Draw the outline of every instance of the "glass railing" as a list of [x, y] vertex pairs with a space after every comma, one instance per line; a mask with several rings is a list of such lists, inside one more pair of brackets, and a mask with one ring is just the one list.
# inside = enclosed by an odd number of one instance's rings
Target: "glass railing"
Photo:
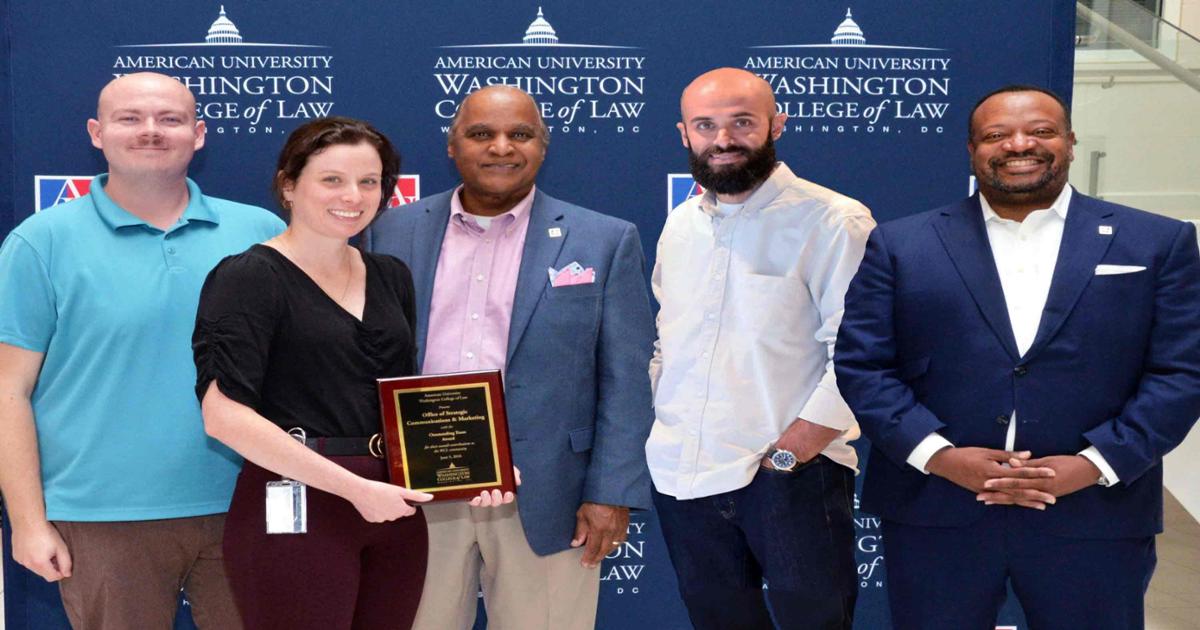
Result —
[[1200, 40], [1154, 13], [1160, 7], [1156, 0], [1086, 0], [1077, 3], [1077, 25], [1073, 120], [1078, 141], [1070, 182], [1080, 191], [1119, 203], [1186, 220], [1200, 221]]
[[[1078, 4], [1105, 19], [1120, 25], [1123, 31], [1153, 46], [1158, 44], [1159, 30], [1157, 23], [1163, 10], [1163, 0], [1080, 0]], [[1128, 48], [1126, 44], [1112, 36], [1108, 30], [1098, 26], [1091, 21], [1080, 19], [1076, 26], [1077, 42], [1091, 50], [1120, 50]]]
[[[1200, 41], [1146, 8], [1153, 0], [1089, 0], [1077, 2], [1077, 33], [1072, 123], [1078, 140], [1070, 181], [1078, 190], [1111, 201], [1200, 224], [1200, 72]], [[1186, 440], [1165, 458], [1164, 481], [1167, 488], [1196, 519], [1200, 517], [1200, 430], [1193, 430]], [[1182, 10], [1200, 11], [1200, 5], [1175, 2], [1171, 6], [1183, 16]], [[1200, 25], [1200, 14], [1185, 22]]]

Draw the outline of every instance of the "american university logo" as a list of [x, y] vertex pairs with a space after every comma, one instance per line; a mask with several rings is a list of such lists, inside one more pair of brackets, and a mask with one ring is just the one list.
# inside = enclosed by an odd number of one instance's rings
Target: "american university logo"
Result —
[[438, 88], [444, 97], [433, 104], [434, 115], [443, 122], [443, 131], [448, 131], [448, 125], [462, 99], [472, 92], [489, 85], [511, 85], [530, 93], [541, 107], [541, 114], [554, 134], [635, 134], [640, 132], [639, 120], [645, 105], [645, 77], [642, 71], [647, 57], [635, 53], [638, 49], [632, 46], [567, 42], [547, 19], [539, 6], [536, 15], [520, 39], [505, 43], [451, 44], [440, 46], [432, 72]]
[[403, 175], [402, 173], [397, 181], [392, 194], [386, 207], [393, 208], [420, 200], [420, 175]]
[[69, 201], [89, 193], [92, 176], [45, 175], [35, 175], [35, 212]]
[[156, 71], [172, 76], [191, 89], [197, 100], [197, 118], [206, 121], [210, 133], [242, 135], [287, 133], [293, 125], [331, 114], [334, 104], [333, 56], [326, 45], [248, 42], [227, 13], [223, 4], [202, 40], [177, 43], [126, 44], [114, 47], [119, 51], [111, 63], [113, 77], [140, 71]]
[[691, 174], [670, 173], [668, 177], [667, 187], [668, 195], [667, 212], [669, 213], [681, 204], [695, 196], [703, 195], [705, 191], [700, 185], [695, 182]]
[[536, 17], [530, 24], [520, 42], [516, 42], [492, 44], [480, 44], [446, 45], [441, 48], [497, 48], [520, 47], [549, 47], [572, 48], [625, 49], [632, 49], [633, 47], [616, 45], [580, 44], [561, 42], [554, 27], [545, 18], [542, 8], [539, 5]]
[[[950, 66], [952, 61], [947, 49], [877, 42], [876, 31], [861, 26], [848, 7], [843, 18], [826, 38], [818, 43], [780, 44], [752, 46], [743, 67], [763, 77], [773, 87], [780, 111], [789, 115], [786, 131], [827, 134], [857, 133], [862, 134], [943, 133], [951, 92]], [[831, 15], [828, 23], [811, 14], [797, 24], [831, 24], [837, 19]]]
[[[35, 212], [69, 201], [89, 193], [92, 176], [35, 175]], [[420, 199], [420, 175], [401, 175], [398, 179], [387, 205], [388, 208], [394, 208]]]

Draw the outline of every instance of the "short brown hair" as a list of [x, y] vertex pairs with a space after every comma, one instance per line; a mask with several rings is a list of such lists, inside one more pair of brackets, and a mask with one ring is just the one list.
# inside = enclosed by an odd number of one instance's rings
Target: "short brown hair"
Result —
[[366, 142], [377, 150], [382, 163], [381, 182], [382, 193], [379, 210], [383, 210], [390, 199], [401, 170], [401, 157], [387, 137], [365, 121], [342, 116], [332, 116], [312, 120], [296, 128], [289, 135], [279, 155], [276, 173], [272, 183], [272, 190], [278, 202], [285, 212], [289, 211], [283, 195], [283, 188], [286, 182], [296, 182], [310, 157], [333, 145], [354, 145]]

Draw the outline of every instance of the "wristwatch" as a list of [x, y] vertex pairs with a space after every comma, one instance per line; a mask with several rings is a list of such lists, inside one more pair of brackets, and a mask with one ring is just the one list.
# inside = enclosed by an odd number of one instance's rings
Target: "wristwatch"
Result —
[[797, 464], [797, 459], [794, 453], [788, 450], [775, 447], [769, 452], [768, 458], [774, 468], [781, 471], [788, 472], [793, 470]]

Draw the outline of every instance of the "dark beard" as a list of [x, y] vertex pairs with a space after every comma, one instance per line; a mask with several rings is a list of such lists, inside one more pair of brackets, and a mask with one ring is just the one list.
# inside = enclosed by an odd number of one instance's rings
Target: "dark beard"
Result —
[[[689, 166], [694, 179], [703, 188], [721, 194], [739, 194], [753, 189], [770, 175], [777, 161], [773, 141], [769, 136], [764, 144], [754, 151], [737, 146], [721, 149], [710, 147], [702, 154], [698, 156], [694, 151], [688, 150]], [[726, 167], [714, 169], [709, 166], [708, 159], [712, 156], [721, 153], [739, 153], [746, 156], [746, 162], [740, 166]]]
[[986, 175], [989, 183], [992, 188], [1003, 193], [1020, 195], [1034, 193], [1043, 191], [1058, 177], [1059, 173], [1053, 154], [1046, 152], [1030, 152], [1021, 156], [1036, 157], [1047, 161], [1047, 167], [1042, 175], [1037, 181], [1024, 185], [1016, 186], [1007, 184], [1002, 181], [998, 173], [998, 163], [1004, 159], [1011, 159], [1012, 156], [990, 160], [988, 164], [989, 171]]

